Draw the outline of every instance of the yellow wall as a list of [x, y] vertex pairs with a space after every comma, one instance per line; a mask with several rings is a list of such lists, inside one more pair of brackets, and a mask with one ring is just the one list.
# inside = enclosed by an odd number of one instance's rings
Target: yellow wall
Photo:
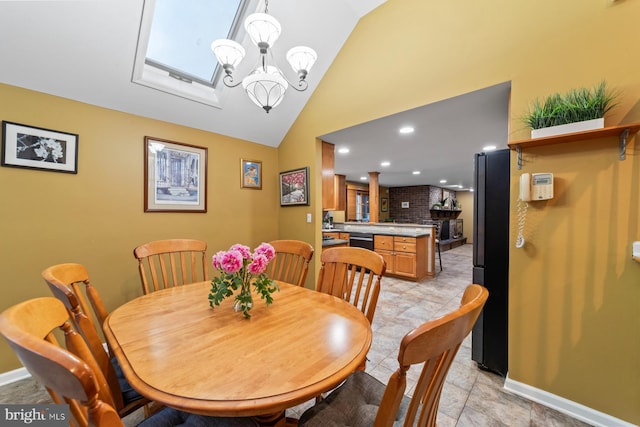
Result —
[[461, 205], [461, 209], [462, 211], [458, 218], [463, 220], [463, 237], [467, 237], [467, 243], [469, 244], [473, 243], [473, 237], [474, 223], [473, 225], [474, 209], [473, 198], [474, 194], [473, 192], [465, 191], [464, 192], [458, 191], [456, 194], [456, 199]]
[[[2, 273], [1, 310], [28, 298], [51, 295], [39, 274], [45, 267], [62, 262], [79, 262], [87, 266], [94, 285], [103, 297], [109, 310], [142, 293], [133, 252], [134, 247], [147, 241], [166, 238], [195, 238], [207, 241], [209, 256], [238, 242], [253, 246], [278, 237], [278, 162], [276, 149], [218, 135], [113, 111], [39, 93], [0, 84], [0, 119], [50, 129], [79, 134], [78, 175], [4, 167], [0, 167], [0, 186], [2, 197], [0, 204], [0, 269]], [[143, 213], [143, 140], [145, 135], [208, 148], [208, 213]], [[263, 190], [240, 189], [241, 176], [240, 158], [263, 161]], [[0, 340], [0, 372], [18, 368], [20, 364], [6, 343]]]
[[[319, 159], [317, 136], [506, 81], [512, 81], [510, 140], [527, 138], [529, 133], [520, 120], [532, 99], [576, 87], [591, 86], [603, 79], [623, 93], [619, 106], [607, 119], [605, 124], [640, 121], [640, 107], [636, 104], [640, 94], [640, 54], [637, 31], [640, 1], [572, 0], [427, 2], [423, 0], [390, 0], [361, 20], [280, 147], [279, 160], [295, 167], [314, 151]], [[615, 139], [526, 151], [526, 171], [556, 173], [558, 195], [551, 204], [530, 207], [528, 226], [532, 233], [528, 250], [511, 250], [510, 277], [510, 378], [632, 423], [640, 424], [640, 315], [640, 266], [630, 260], [631, 241], [640, 240], [638, 188], [640, 161], [637, 151], [618, 163]], [[302, 215], [281, 217], [281, 229], [285, 223], [303, 230]], [[512, 159], [512, 199], [515, 195], [519, 173]], [[312, 208], [318, 218], [321, 211], [320, 195], [315, 193]], [[321, 181], [317, 164], [312, 172], [315, 184]], [[315, 242], [320, 243], [320, 227], [316, 227]]]

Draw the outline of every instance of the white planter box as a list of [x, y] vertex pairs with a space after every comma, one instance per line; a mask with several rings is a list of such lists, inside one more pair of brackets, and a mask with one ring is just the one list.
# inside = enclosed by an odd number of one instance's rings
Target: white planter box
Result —
[[531, 139], [538, 138], [571, 133], [604, 128], [604, 118], [594, 119], [585, 121], [577, 122], [556, 126], [531, 130]]

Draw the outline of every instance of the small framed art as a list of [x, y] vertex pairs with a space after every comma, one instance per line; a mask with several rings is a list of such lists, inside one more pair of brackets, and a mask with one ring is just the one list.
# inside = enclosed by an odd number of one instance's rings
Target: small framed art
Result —
[[381, 212], [387, 212], [388, 210], [388, 198], [384, 197], [385, 198], [381, 198], [380, 206]]
[[2, 166], [24, 168], [77, 174], [78, 148], [78, 135], [69, 133], [4, 121], [2, 121], [2, 145], [1, 162]]
[[309, 168], [307, 167], [302, 168], [279, 173], [280, 193], [280, 206], [309, 205]]
[[207, 148], [150, 137], [145, 137], [144, 142], [144, 212], [196, 212], [203, 213], [207, 211]]
[[258, 161], [249, 160], [241, 159], [241, 170], [242, 174], [241, 179], [241, 188], [258, 189], [258, 190], [262, 189], [262, 162]]

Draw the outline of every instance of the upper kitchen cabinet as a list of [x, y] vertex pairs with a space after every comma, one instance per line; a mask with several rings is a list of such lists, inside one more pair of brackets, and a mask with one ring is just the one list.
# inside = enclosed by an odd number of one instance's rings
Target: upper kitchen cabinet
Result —
[[335, 154], [334, 153], [335, 145], [333, 144], [322, 141], [322, 206], [323, 210], [336, 210], [335, 182], [334, 175]]
[[335, 206], [334, 210], [341, 211], [345, 211], [346, 209], [347, 192], [346, 181], [346, 176], [344, 175], [336, 174], [334, 177]]

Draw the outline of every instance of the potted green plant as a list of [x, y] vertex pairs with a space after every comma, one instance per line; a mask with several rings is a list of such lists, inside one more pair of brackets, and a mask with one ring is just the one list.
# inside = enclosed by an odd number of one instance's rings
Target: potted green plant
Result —
[[600, 128], [604, 128], [604, 115], [618, 104], [615, 101], [618, 94], [607, 89], [606, 81], [602, 81], [592, 89], [586, 88], [573, 89], [564, 94], [554, 93], [542, 101], [537, 98], [530, 107], [528, 113], [524, 118], [525, 123], [531, 128], [531, 137], [535, 138]]

